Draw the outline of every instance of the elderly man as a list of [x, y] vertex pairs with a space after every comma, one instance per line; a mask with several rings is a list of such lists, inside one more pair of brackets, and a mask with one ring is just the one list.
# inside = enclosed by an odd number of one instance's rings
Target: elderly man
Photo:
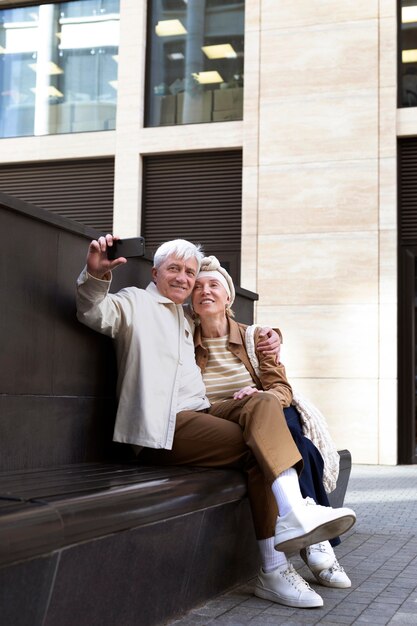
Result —
[[[110, 295], [111, 271], [127, 261], [123, 257], [110, 261], [107, 257], [107, 247], [113, 245], [113, 237], [108, 235], [90, 243], [86, 265], [77, 282], [77, 314], [80, 321], [92, 328], [114, 338], [118, 365], [118, 407], [114, 435], [114, 440], [140, 447], [140, 457], [147, 462], [178, 465], [185, 464], [213, 467], [229, 467], [242, 469], [247, 474], [249, 498], [258, 541], [273, 537], [272, 548], [293, 552], [343, 533], [355, 523], [355, 515], [352, 510], [309, 505], [300, 494], [297, 471], [302, 469], [301, 457], [287, 427], [280, 403], [276, 397], [268, 393], [253, 395], [229, 403], [227, 410], [213, 410], [206, 396], [200, 369], [195, 363], [192, 321], [184, 315], [183, 305], [192, 291], [203, 255], [199, 247], [184, 240], [167, 241], [155, 252], [152, 281], [145, 290], [131, 287]], [[283, 592], [281, 576], [269, 578], [264, 597], [280, 602], [285, 595], [291, 606], [309, 607], [322, 605], [322, 600], [305, 582], [294, 579], [295, 571]]]

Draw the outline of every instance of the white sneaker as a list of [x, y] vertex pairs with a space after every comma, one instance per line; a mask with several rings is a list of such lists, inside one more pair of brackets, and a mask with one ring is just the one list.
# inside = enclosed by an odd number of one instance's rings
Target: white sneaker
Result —
[[336, 557], [332, 547], [328, 541], [324, 541], [307, 547], [300, 552], [301, 556], [312, 572], [324, 570], [331, 567], [335, 561]]
[[300, 608], [311, 608], [323, 606], [323, 600], [296, 571], [291, 563], [289, 563], [269, 573], [265, 573], [262, 568], [257, 578], [254, 594], [258, 597], [272, 601], [286, 606]]
[[340, 588], [347, 588], [351, 587], [351, 582], [344, 569], [338, 562], [330, 543], [326, 541], [310, 546], [305, 549], [301, 550], [300, 555], [311, 571], [319, 583], [327, 587]]
[[303, 548], [338, 536], [349, 530], [356, 521], [356, 516], [353, 510], [345, 507], [335, 509], [318, 505], [310, 498], [306, 498], [284, 516], [278, 518], [275, 530], [275, 549], [288, 554], [298, 552]]
[[331, 567], [320, 571], [312, 571], [315, 577], [319, 583], [327, 587], [338, 588], [351, 588], [351, 581], [343, 568], [336, 559]]

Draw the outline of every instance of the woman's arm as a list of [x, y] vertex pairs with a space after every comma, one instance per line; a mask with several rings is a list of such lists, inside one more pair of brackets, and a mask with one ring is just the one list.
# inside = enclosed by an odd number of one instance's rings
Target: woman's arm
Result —
[[260, 336], [260, 331], [256, 331], [254, 338], [256, 348], [256, 352], [259, 362], [259, 377], [263, 390], [270, 392], [277, 396], [280, 401], [282, 406], [286, 407], [290, 405], [292, 400], [292, 389], [290, 384], [287, 379], [284, 365], [280, 363], [277, 364], [275, 355], [266, 353], [259, 350], [259, 341], [263, 339]]

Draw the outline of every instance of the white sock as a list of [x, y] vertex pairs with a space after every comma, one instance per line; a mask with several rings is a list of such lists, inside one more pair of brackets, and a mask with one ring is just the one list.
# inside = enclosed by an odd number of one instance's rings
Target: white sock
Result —
[[280, 474], [274, 481], [271, 487], [278, 506], [279, 513], [280, 517], [286, 515], [294, 506], [302, 501], [302, 495], [300, 490], [297, 471], [293, 468], [289, 468]]
[[276, 569], [281, 566], [288, 565], [287, 559], [284, 553], [279, 551], [275, 550], [274, 545], [274, 537], [261, 540], [258, 540], [258, 544], [261, 556], [262, 568], [265, 573], [268, 573]]

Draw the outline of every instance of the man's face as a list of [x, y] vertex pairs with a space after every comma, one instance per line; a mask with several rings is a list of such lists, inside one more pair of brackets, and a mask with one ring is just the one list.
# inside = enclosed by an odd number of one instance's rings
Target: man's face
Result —
[[198, 265], [197, 260], [193, 257], [186, 260], [171, 255], [157, 268], [152, 268], [152, 276], [160, 294], [168, 298], [177, 304], [183, 304], [193, 290], [196, 278]]

